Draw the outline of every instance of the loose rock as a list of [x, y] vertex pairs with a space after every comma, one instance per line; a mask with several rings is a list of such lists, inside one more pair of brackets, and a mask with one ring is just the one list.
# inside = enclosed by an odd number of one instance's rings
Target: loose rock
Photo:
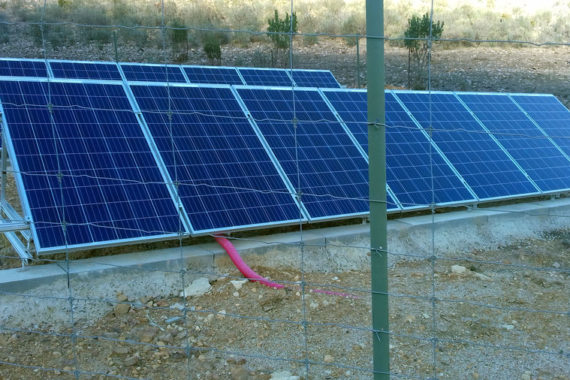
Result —
[[452, 265], [451, 268], [452, 273], [461, 274], [465, 273], [467, 269], [466, 267], [459, 265]]
[[211, 287], [208, 279], [204, 277], [195, 280], [180, 293], [180, 297], [201, 296], [210, 291]]
[[146, 343], [150, 343], [156, 335], [158, 330], [156, 327], [149, 326], [149, 327], [143, 329], [140, 334], [140, 338], [141, 342]]
[[249, 280], [245, 279], [242, 279], [244, 280], [231, 280], [230, 282], [234, 287], [236, 290], [240, 290], [244, 284]]
[[301, 378], [298, 376], [293, 375], [288, 371], [278, 371], [280, 372], [275, 372], [271, 374], [270, 380], [298, 380]]
[[123, 365], [130, 367], [135, 365], [138, 363], [139, 357], [138, 353], [126, 358], [123, 363], [125, 364]]
[[487, 281], [491, 280], [491, 277], [488, 276], [480, 273], [475, 272], [474, 275], [477, 278], [481, 280], [483, 280]]
[[117, 354], [126, 354], [130, 353], [130, 349], [128, 347], [122, 346], [114, 346], [113, 348], [113, 352]]
[[130, 305], [128, 304], [117, 304], [114, 308], [115, 315], [123, 315], [128, 313], [130, 309]]
[[128, 297], [124, 294], [122, 292], [118, 292], [116, 297], [118, 302], [124, 302], [128, 301]]
[[235, 367], [231, 369], [231, 379], [234, 380], [247, 380], [251, 377], [249, 377], [249, 372], [243, 367]]
[[173, 340], [173, 338], [172, 334], [168, 333], [161, 333], [157, 338], [158, 340], [163, 342], [167, 344], [171, 344]]

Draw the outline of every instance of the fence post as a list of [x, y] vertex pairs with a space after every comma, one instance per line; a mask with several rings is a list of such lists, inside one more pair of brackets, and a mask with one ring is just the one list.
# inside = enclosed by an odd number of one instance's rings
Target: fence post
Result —
[[385, 101], [384, 84], [385, 80], [384, 63], [383, 0], [366, 0], [367, 47], [368, 129], [369, 161], [370, 232], [371, 248], [371, 279], [372, 301], [373, 356], [374, 380], [388, 380], [390, 376], [389, 337], [388, 284], [386, 194], [385, 143]]
[[360, 56], [359, 35], [357, 35], [355, 36], [356, 42], [356, 75], [357, 79], [356, 83], [358, 89], [359, 88], [361, 87], [360, 74]]
[[113, 30], [113, 44], [114, 48], [115, 60], [117, 62], [119, 62], [118, 46], [118, 42], [117, 31], [115, 30]]
[[[1, 152], [1, 172], [2, 170], [1, 178], [0, 201], [3, 207], [6, 199], [6, 195], [7, 173], [7, 151], [5, 135], [5, 131], [3, 129], [1, 132], [2, 151]], [[0, 126], [2, 126], [2, 120], [3, 116], [0, 112]]]

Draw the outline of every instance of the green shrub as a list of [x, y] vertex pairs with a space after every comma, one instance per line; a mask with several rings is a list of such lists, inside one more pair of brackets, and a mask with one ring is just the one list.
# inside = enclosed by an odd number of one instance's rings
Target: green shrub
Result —
[[176, 18], [168, 26], [168, 35], [174, 51], [180, 52], [181, 51], [185, 51], [187, 55], [189, 49], [188, 40], [188, 30], [182, 19]]
[[408, 27], [404, 33], [405, 39], [404, 44], [408, 50], [408, 88], [419, 89], [425, 89], [424, 81], [427, 69], [431, 41], [435, 41], [440, 39], [443, 32], [444, 23], [439, 21], [430, 23], [430, 17], [427, 12], [421, 17], [414, 15], [408, 21]]
[[273, 18], [268, 19], [268, 27], [267, 29], [268, 35], [272, 42], [274, 47], [274, 54], [272, 54], [272, 63], [274, 67], [278, 63], [281, 51], [290, 49], [289, 48], [290, 37], [291, 33], [297, 33], [298, 30], [296, 13], [293, 13], [291, 18], [287, 12], [284, 19], [280, 18], [277, 10], [275, 10]]
[[206, 37], [203, 42], [203, 49], [207, 57], [211, 64], [217, 63], [221, 63], [222, 54], [220, 41], [215, 35], [211, 35], [213, 36]]
[[269, 38], [270, 38], [276, 50], [283, 49], [287, 49], [289, 46], [289, 41], [290, 33], [297, 33], [298, 29], [297, 24], [297, 18], [295, 13], [293, 13], [291, 18], [287, 12], [284, 20], [280, 18], [277, 10], [275, 10], [273, 18], [268, 19], [268, 27], [267, 29]]

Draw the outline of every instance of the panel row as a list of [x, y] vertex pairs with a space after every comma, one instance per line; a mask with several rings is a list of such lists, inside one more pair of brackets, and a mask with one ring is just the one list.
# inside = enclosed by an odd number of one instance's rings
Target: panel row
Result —
[[[568, 191], [570, 187], [570, 160], [564, 148], [570, 129], [570, 113], [553, 95], [523, 95], [395, 91], [386, 93], [386, 148], [387, 182], [404, 208], [426, 205], [452, 203], [474, 199], [480, 201]], [[365, 90], [325, 90], [321, 91], [366, 152], [367, 150], [367, 106]], [[551, 137], [548, 133], [558, 133]]]
[[[362, 216], [368, 215], [367, 97], [364, 90], [268, 88], [264, 87], [162, 83], [86, 82], [13, 78], [0, 81], [0, 112], [25, 214], [31, 221], [37, 252], [51, 252], [175, 237]], [[419, 209], [566, 191], [570, 188], [570, 161], [566, 152], [564, 131], [570, 129], [570, 112], [552, 96], [386, 91], [387, 209], [391, 211]], [[558, 133], [550, 138], [545, 131]]]
[[0, 77], [27, 77], [61, 79], [103, 80], [121, 80], [146, 82], [208, 84], [248, 85], [255, 86], [266, 86], [336, 88], [342, 87], [329, 70], [282, 69], [199, 66], [151, 64], [102, 62], [18, 59], [2, 58], [0, 62]]

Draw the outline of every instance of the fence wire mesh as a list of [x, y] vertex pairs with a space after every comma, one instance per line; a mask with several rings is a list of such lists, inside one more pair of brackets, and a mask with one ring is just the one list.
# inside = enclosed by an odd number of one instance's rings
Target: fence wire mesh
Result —
[[[259, 231], [242, 231], [227, 236], [252, 268], [284, 287], [277, 289], [246, 281], [209, 235], [189, 238], [181, 219], [169, 241], [77, 251], [68, 247], [61, 254], [35, 255], [24, 268], [6, 237], [2, 240], [0, 276], [15, 280], [0, 284], [0, 377], [7, 379], [45, 378], [50, 379], [368, 379], [374, 377], [372, 354], [370, 244], [368, 225], [360, 218], [311, 225], [300, 214], [298, 224]], [[570, 104], [570, 48], [567, 6], [551, 1], [551, 12], [526, 1], [519, 8], [504, 0], [452, 5], [440, 1], [385, 2], [385, 36], [366, 36], [363, 2], [340, 0], [323, 2], [303, 1], [144, 1], [0, 0], [0, 57], [173, 64], [328, 69], [347, 88], [366, 88], [366, 38], [384, 39], [387, 88], [425, 90], [554, 94], [567, 108]], [[427, 209], [390, 216], [387, 254], [389, 259], [390, 377], [408, 379], [567, 379], [570, 375], [569, 272], [570, 206], [559, 206], [567, 193], [498, 202], [436, 209], [434, 173], [432, 177], [431, 204]], [[403, 36], [409, 16], [427, 13], [431, 23], [444, 20], [443, 36], [436, 40], [427, 35], [427, 65], [417, 81], [410, 84], [409, 57]], [[301, 170], [311, 160], [303, 158], [296, 131], [296, 102], [291, 98], [293, 119], [287, 122], [295, 132], [293, 163], [297, 174], [292, 183], [298, 196], [338, 198], [337, 194], [303, 189]], [[61, 163], [70, 159], [54, 142], [54, 157], [60, 169], [52, 175], [59, 186], [60, 226], [67, 247], [70, 241], [62, 179], [65, 175]], [[7, 157], [2, 199], [24, 215], [14, 177], [38, 175], [15, 170]], [[167, 113], [152, 111], [167, 121], [173, 167], [183, 166], [176, 152], [172, 84], [167, 74]], [[265, 30], [276, 9], [280, 16], [296, 14], [298, 30], [269, 33]], [[178, 205], [182, 205], [180, 186], [205, 186], [216, 192], [233, 187], [182, 181], [176, 169], [172, 184]], [[488, 132], [438, 127], [430, 99], [428, 133], [455, 132], [484, 135]], [[492, 132], [495, 137], [508, 136], [523, 141], [549, 138], [515, 133], [507, 129]], [[176, 110], [177, 114], [207, 118], [225, 116]], [[436, 153], [426, 139], [432, 173]], [[52, 93], [48, 91], [45, 107], [52, 113]], [[85, 107], [71, 98], [68, 110]], [[148, 182], [119, 178], [123, 185]], [[410, 127], [387, 124], [386, 128], [403, 130]], [[106, 224], [92, 224], [99, 229], [116, 229]], [[251, 117], [256, 122], [284, 120]], [[272, 36], [284, 37], [285, 45], [279, 45]], [[98, 180], [118, 181], [94, 174]], [[550, 137], [567, 140], [570, 134]], [[235, 120], [250, 122], [246, 115]], [[3, 106], [27, 106], [2, 102]], [[48, 78], [48, 89], [56, 80]], [[315, 123], [337, 122], [323, 119]]]

